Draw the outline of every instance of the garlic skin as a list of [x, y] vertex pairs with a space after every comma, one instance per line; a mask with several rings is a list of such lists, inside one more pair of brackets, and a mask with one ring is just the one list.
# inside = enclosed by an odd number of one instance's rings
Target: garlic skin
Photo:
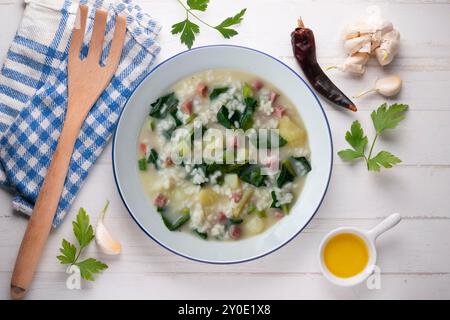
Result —
[[121, 244], [112, 237], [110, 233], [107, 229], [104, 222], [105, 215], [110, 202], [107, 202], [99, 217], [96, 227], [95, 232], [95, 236], [96, 242], [99, 247], [104, 254], [111, 255], [116, 255], [120, 253], [122, 249]]
[[402, 82], [401, 78], [397, 75], [391, 75], [378, 79], [375, 83], [374, 88], [364, 91], [353, 98], [359, 98], [369, 93], [376, 92], [386, 97], [391, 97], [397, 95], [400, 91], [402, 87]]

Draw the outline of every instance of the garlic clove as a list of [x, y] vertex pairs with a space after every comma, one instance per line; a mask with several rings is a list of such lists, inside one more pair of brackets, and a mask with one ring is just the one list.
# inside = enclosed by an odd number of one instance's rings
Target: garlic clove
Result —
[[344, 49], [346, 53], [350, 55], [355, 53], [359, 51], [366, 43], [370, 42], [370, 36], [368, 35], [364, 35], [359, 37], [347, 40], [344, 43]]
[[337, 69], [341, 71], [346, 72], [352, 73], [357, 75], [361, 75], [365, 73], [365, 65], [367, 62], [369, 58], [369, 53], [364, 53], [358, 52], [354, 54], [347, 57], [346, 61], [341, 65], [336, 65], [327, 67], [326, 70], [335, 69]]
[[342, 71], [347, 72], [358, 75], [361, 75], [365, 73], [365, 66], [361, 64], [344, 64], [341, 69]]
[[375, 50], [375, 54], [380, 65], [384, 66], [391, 63], [398, 51], [400, 37], [400, 33], [395, 29], [382, 36], [381, 44], [380, 47]]
[[377, 92], [384, 96], [389, 97], [391, 97], [397, 95], [400, 91], [402, 87], [402, 82], [401, 78], [397, 75], [392, 75], [377, 80], [375, 84], [375, 88]]
[[394, 30], [393, 25], [392, 23], [388, 21], [384, 21], [381, 25], [378, 31], [382, 32], [381, 33], [381, 35], [383, 35], [393, 30]]
[[112, 237], [110, 233], [107, 229], [104, 223], [105, 214], [109, 205], [109, 201], [108, 201], [101, 213], [99, 218], [97, 224], [95, 231], [95, 237], [97, 245], [98, 245], [103, 253], [110, 255], [116, 255], [120, 253], [122, 248], [120, 243]]
[[375, 55], [377, 59], [377, 60], [381, 66], [384, 66], [392, 62], [393, 58], [393, 56], [386, 50], [381, 48], [377, 48], [375, 51]]
[[369, 53], [363, 52], [358, 52], [350, 56], [346, 59], [345, 64], [359, 64], [364, 65], [368, 62], [369, 58]]
[[376, 92], [386, 97], [391, 97], [397, 95], [400, 91], [402, 87], [402, 82], [401, 78], [397, 75], [393, 75], [385, 77], [378, 79], [375, 83], [375, 87], [371, 89], [364, 91], [353, 98], [359, 98], [369, 93]]

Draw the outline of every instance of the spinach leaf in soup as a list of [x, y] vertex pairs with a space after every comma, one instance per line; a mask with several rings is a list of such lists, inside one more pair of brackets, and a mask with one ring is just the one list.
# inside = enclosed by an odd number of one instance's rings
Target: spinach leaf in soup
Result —
[[158, 164], [159, 155], [158, 154], [156, 150], [152, 148], [150, 151], [147, 161], [147, 163], [154, 164], [155, 168], [155, 169], [159, 169]]
[[190, 213], [184, 214], [186, 213], [178, 214], [174, 215], [169, 213], [167, 208], [158, 208], [158, 211], [161, 215], [163, 222], [168, 229], [168, 230], [173, 231], [177, 230], [183, 226], [186, 222], [190, 220]]
[[209, 96], [210, 100], [214, 100], [220, 95], [228, 91], [229, 89], [229, 87], [221, 87], [213, 89]]
[[172, 92], [162, 97], [158, 98], [155, 102], [151, 104], [149, 115], [154, 118], [161, 119], [166, 118], [167, 114], [174, 111], [178, 105], [179, 101], [176, 96], [174, 92]]
[[289, 158], [297, 175], [302, 176], [303, 176], [310, 172], [312, 169], [310, 162], [304, 157], [291, 157]]
[[201, 238], [205, 240], [208, 238], [208, 234], [205, 232], [201, 232], [196, 229], [193, 230], [195, 234], [196, 234]]
[[296, 173], [289, 159], [282, 162], [280, 173], [277, 179], [277, 187], [282, 188], [286, 183], [294, 181], [295, 177], [296, 177]]
[[245, 108], [239, 121], [239, 126], [244, 130], [250, 129], [252, 126], [253, 122], [252, 118], [255, 111], [256, 110], [257, 102], [253, 97], [246, 97], [244, 100]]
[[271, 194], [272, 199], [271, 208], [280, 208], [279, 204], [278, 206], [277, 203], [278, 202], [275, 191], [272, 191]]
[[272, 191], [271, 193], [272, 201], [271, 208], [274, 208], [281, 209], [285, 215], [289, 213], [289, 204], [286, 203], [281, 205], [277, 204], [278, 203], [278, 199], [277, 199], [275, 191]]
[[[264, 149], [262, 148], [268, 149], [285, 146], [287, 144], [287, 140], [286, 140], [281, 136], [275, 132], [271, 130], [267, 130], [265, 135], [260, 131], [256, 135], [256, 139], [251, 139], [250, 141], [254, 144], [256, 144], [257, 149]], [[265, 139], [266, 143], [263, 143]]]
[[219, 110], [217, 114], [217, 119], [218, 123], [228, 129], [232, 129], [233, 127], [233, 125], [230, 119], [229, 118], [229, 113], [228, 109], [224, 106], [222, 106]]
[[266, 179], [266, 175], [262, 175], [261, 168], [259, 165], [253, 164], [251, 165], [250, 165], [244, 169], [239, 173], [239, 177], [241, 180], [257, 187], [260, 187], [264, 185]]
[[172, 110], [171, 109], [170, 114], [173, 119], [175, 123], [175, 126], [178, 127], [182, 125], [183, 125], [183, 124], [182, 120], [179, 119], [177, 115], [177, 110], [176, 108]]
[[232, 225], [238, 225], [243, 223], [243, 219], [241, 218], [228, 218], [225, 224], [225, 229], [229, 229]]

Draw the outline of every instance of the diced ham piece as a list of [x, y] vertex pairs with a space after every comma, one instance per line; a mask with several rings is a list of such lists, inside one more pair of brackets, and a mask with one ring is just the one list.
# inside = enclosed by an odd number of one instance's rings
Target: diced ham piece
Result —
[[164, 163], [165, 167], [172, 167], [174, 164], [173, 160], [169, 157], [165, 159]]
[[241, 200], [242, 196], [242, 192], [240, 191], [236, 191], [238, 192], [233, 192], [231, 196], [232, 200], [236, 203], [237, 203]]
[[270, 94], [270, 100], [273, 104], [279, 96], [279, 94], [273, 91], [271, 91]]
[[260, 80], [255, 80], [252, 84], [252, 86], [253, 90], [258, 91], [264, 86], [263, 82]]
[[220, 211], [222, 212], [219, 212], [218, 219], [219, 222], [221, 223], [225, 223], [227, 219], [227, 217], [224, 212]]
[[230, 225], [229, 232], [228, 230], [231, 239], [236, 240], [240, 238], [242, 233], [241, 228], [237, 225], [232, 225], [231, 227]]
[[154, 205], [159, 208], [164, 208], [166, 205], [168, 201], [168, 199], [164, 194], [160, 193], [159, 193], [154, 200]]
[[273, 154], [271, 149], [267, 149], [267, 155], [261, 159], [261, 162], [265, 169], [266, 168], [269, 174], [274, 174], [278, 172], [279, 168], [279, 163], [280, 161], [277, 153]]
[[233, 141], [233, 147], [237, 147], [235, 148], [239, 147], [239, 138], [236, 136], [234, 136]]
[[145, 155], [147, 152], [147, 144], [144, 143], [140, 143], [139, 148], [141, 152]]
[[186, 114], [190, 115], [191, 114], [193, 109], [193, 105], [192, 101], [186, 101], [182, 104], [181, 109], [181, 111], [185, 113]]
[[274, 157], [270, 157], [272, 158], [268, 158], [266, 163], [265, 164], [266, 167], [268, 171], [268, 173], [272, 173], [274, 174], [278, 172], [279, 168], [279, 159]]
[[283, 212], [280, 210], [276, 210], [274, 214], [274, 216], [278, 219], [280, 219], [284, 217], [285, 216]]
[[229, 140], [228, 144], [229, 146], [229, 147], [233, 148], [237, 148], [239, 145], [239, 140], [237, 136], [232, 136]]
[[280, 105], [279, 105], [275, 107], [274, 108], [273, 114], [277, 117], [280, 118], [282, 118], [282, 117], [286, 112], [286, 108]]
[[202, 97], [206, 97], [208, 92], [208, 88], [205, 84], [201, 83], [197, 85], [196, 91], [198, 95]]

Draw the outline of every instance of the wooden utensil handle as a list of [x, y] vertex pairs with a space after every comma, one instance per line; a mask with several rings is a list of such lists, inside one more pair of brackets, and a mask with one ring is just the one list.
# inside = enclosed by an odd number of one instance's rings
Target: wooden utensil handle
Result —
[[10, 294], [13, 299], [18, 299], [23, 297], [27, 291], [40, 258], [51, 229], [53, 219], [56, 212], [63, 188], [75, 142], [79, 132], [80, 128], [70, 121], [66, 120], [60, 136], [57, 147], [37, 199], [17, 256], [16, 262], [11, 281], [11, 289]]

